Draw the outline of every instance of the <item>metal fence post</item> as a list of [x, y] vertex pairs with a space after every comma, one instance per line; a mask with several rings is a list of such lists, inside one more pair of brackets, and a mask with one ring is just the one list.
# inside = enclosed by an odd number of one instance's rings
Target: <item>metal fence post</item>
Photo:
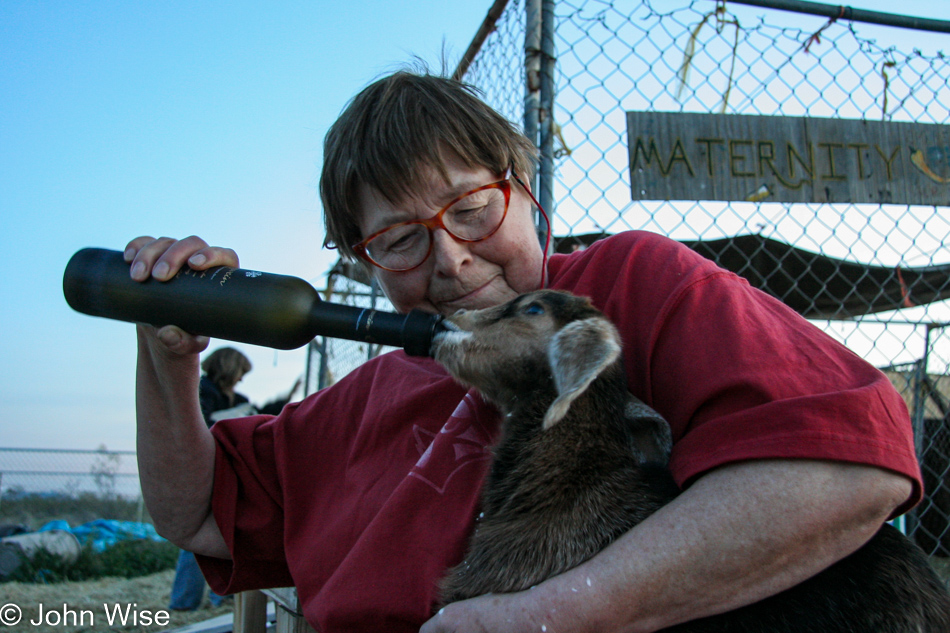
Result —
[[327, 386], [328, 360], [327, 337], [321, 337], [321, 341], [319, 347], [320, 361], [318, 379], [318, 390], [322, 389]]
[[[554, 0], [541, 0], [541, 44], [540, 67], [540, 100], [538, 114], [540, 160], [539, 177], [539, 201], [552, 222], [555, 212], [553, 203], [554, 197], [554, 135], [555, 65], [556, 61], [554, 39], [555, 35]], [[551, 228], [545, 225], [542, 235], [542, 243]]]
[[[525, 86], [523, 125], [525, 136], [539, 148], [538, 132], [539, 122], [541, 82], [541, 0], [526, 0], [525, 7], [525, 27], [524, 60]], [[535, 191], [540, 191], [540, 163], [530, 184]], [[544, 244], [545, 236], [542, 232], [542, 219], [539, 212], [535, 220], [541, 244]]]

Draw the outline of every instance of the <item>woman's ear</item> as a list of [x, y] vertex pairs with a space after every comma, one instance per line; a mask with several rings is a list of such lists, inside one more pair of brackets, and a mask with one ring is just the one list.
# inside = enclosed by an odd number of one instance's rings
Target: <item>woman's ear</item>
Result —
[[574, 399], [581, 395], [595, 378], [618, 358], [621, 348], [616, 329], [604, 318], [595, 317], [569, 323], [553, 337], [548, 349], [548, 356], [558, 396], [545, 415], [542, 429], [547, 430], [563, 418]]

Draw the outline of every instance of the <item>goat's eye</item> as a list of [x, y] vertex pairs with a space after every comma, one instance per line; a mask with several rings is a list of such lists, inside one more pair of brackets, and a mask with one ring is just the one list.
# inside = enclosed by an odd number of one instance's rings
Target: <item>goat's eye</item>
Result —
[[532, 303], [524, 308], [524, 313], [528, 315], [541, 315], [545, 313], [545, 310], [543, 306], [537, 303]]

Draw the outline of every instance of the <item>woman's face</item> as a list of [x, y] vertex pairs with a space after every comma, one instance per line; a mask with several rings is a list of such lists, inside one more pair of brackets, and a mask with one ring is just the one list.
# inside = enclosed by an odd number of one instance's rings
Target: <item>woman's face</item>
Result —
[[[373, 267], [377, 280], [397, 310], [404, 313], [416, 309], [448, 315], [460, 309], [475, 309], [498, 305], [523, 293], [538, 289], [542, 284], [542, 253], [532, 219], [530, 199], [518, 183], [512, 180], [509, 210], [501, 227], [487, 239], [472, 243], [459, 242], [442, 229], [434, 229], [432, 250], [428, 258], [417, 268], [402, 272], [392, 272]], [[364, 237], [399, 222], [430, 218], [455, 197], [473, 189], [503, 179], [503, 174], [494, 174], [485, 168], [469, 169], [454, 156], [448, 155], [445, 161], [448, 183], [432, 168], [425, 169], [422, 187], [417, 195], [394, 205], [373, 189], [364, 185], [360, 191], [360, 229]]]

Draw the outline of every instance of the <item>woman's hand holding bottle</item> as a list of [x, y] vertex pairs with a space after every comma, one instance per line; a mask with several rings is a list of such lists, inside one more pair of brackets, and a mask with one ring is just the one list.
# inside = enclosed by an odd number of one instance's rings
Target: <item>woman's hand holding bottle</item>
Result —
[[[163, 282], [172, 279], [185, 265], [194, 270], [204, 270], [218, 266], [239, 267], [239, 258], [233, 249], [209, 246], [201, 237], [193, 236], [180, 240], [168, 237], [154, 238], [150, 236], [141, 236], [130, 241], [124, 250], [123, 257], [130, 265], [130, 277], [140, 283], [151, 278]], [[208, 347], [209, 337], [191, 335], [176, 326], [166, 326], [158, 328], [140, 323], [139, 330], [148, 345], [157, 338], [168, 351], [183, 355], [199, 353]]]

